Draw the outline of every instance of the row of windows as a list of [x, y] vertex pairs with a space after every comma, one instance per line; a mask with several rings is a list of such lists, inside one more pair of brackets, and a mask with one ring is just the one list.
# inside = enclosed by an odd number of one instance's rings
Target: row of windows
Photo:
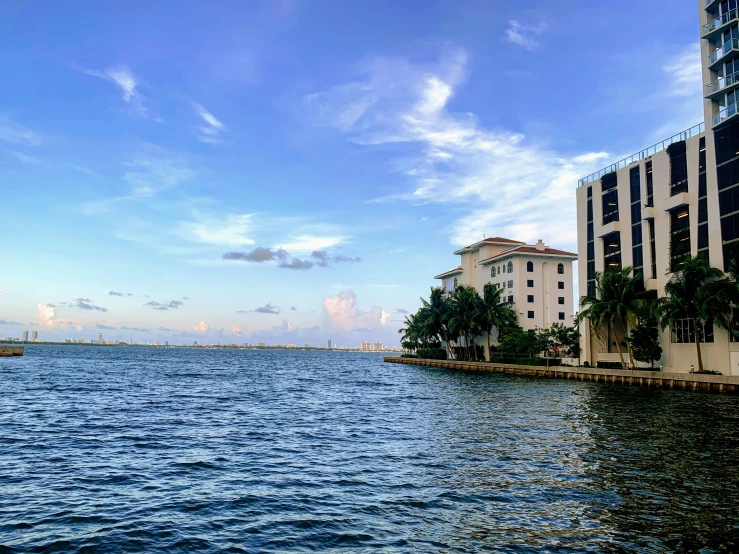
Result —
[[[558, 314], [558, 318], [560, 321], [564, 321], [566, 317], [566, 316], [565, 312], [559, 312]], [[533, 311], [528, 311], [527, 315], [528, 319], [534, 319], [535, 317], [535, 312]]]
[[[677, 319], [671, 327], [671, 342], [681, 344], [691, 344], [695, 342], [695, 325], [693, 319]], [[703, 327], [703, 331], [701, 341], [707, 343], [714, 343], [714, 331], [712, 322], [708, 322]]]
[[493, 266], [491, 269], [491, 277], [495, 277], [497, 274], [506, 273], [506, 267], [508, 273], [513, 274], [513, 264], [510, 260], [507, 265], [504, 263], [501, 270], [501, 266]]
[[[527, 295], [527, 302], [530, 303], [534, 303], [535, 299], [534, 295]], [[565, 304], [565, 298], [563, 297], [558, 297], [558, 304], [563, 305]]]

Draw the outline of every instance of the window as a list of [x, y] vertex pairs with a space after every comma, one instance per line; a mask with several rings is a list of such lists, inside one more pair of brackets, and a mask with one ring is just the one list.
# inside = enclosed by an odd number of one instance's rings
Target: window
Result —
[[528, 317], [529, 319], [533, 319], [535, 317], [534, 315], [534, 311], [528, 311]]
[[504, 280], [502, 283], [502, 289], [505, 290], [506, 288], [506, 283]]
[[652, 162], [648, 161], [645, 165], [646, 179], [647, 196], [647, 200], [646, 207], [653, 207], [653, 185]]
[[686, 153], [686, 144], [684, 140], [670, 145], [667, 150], [670, 158], [670, 194], [671, 196], [688, 191], [687, 156]]
[[565, 303], [565, 298], [563, 297], [558, 297], [558, 304], [560, 305], [564, 305]]
[[491, 270], [491, 277], [496, 277], [496, 268], [494, 265]]
[[502, 273], [505, 273], [506, 272], [506, 268], [505, 263], [502, 267]]
[[657, 279], [656, 251], [655, 230], [654, 220], [649, 218], [648, 225], [650, 246], [651, 264], [651, 279]]
[[508, 283], [508, 288], [512, 289], [513, 287], [513, 280], [509, 280]]
[[616, 221], [619, 221], [618, 196], [618, 191], [614, 189], [603, 194], [602, 198], [603, 218], [603, 225]]
[[606, 270], [612, 269], [616, 270], [620, 270], [622, 266], [621, 253], [621, 245], [620, 232], [615, 232], [603, 237], [604, 259], [604, 265]]
[[563, 290], [564, 290], [565, 286], [565, 283], [560, 281], [558, 283], [558, 289]]
[[534, 301], [534, 295], [527, 295], [527, 302], [529, 303], [533, 303]]
[[497, 269], [499, 274], [501, 273], [501, 268], [499, 265]]
[[527, 280], [527, 287], [529, 288], [533, 288], [534, 286], [534, 281], [532, 280]]
[[557, 273], [563, 275], [564, 273], [564, 265], [561, 263], [559, 263], [557, 267]]
[[[691, 344], [695, 342], [695, 324], [693, 319], [685, 318], [675, 320], [673, 325], [671, 325], [671, 342], [679, 344]], [[709, 343], [714, 343], [714, 331], [712, 322], [707, 322], [703, 327], [703, 333], [700, 342]]]
[[512, 303], [511, 304], [514, 302], [514, 298], [513, 295], [509, 295], [508, 298], [508, 303]]
[[641, 200], [640, 177], [640, 167], [636, 166], [630, 170], [630, 190], [631, 212], [632, 255], [632, 265], [634, 277], [640, 281], [636, 286], [643, 289], [643, 259], [642, 236], [642, 219], [641, 215], [642, 209]]
[[559, 312], [558, 317], [559, 320], [561, 321], [565, 320], [565, 313], [563, 312]]
[[691, 252], [690, 235], [689, 210], [688, 206], [683, 206], [670, 212], [670, 220], [671, 224], [670, 231], [670, 270], [674, 272], [679, 270], [684, 260], [689, 257]]
[[458, 284], [458, 280], [455, 276], [453, 283], [454, 288], [456, 288]]
[[594, 235], [593, 203], [592, 194], [592, 187], [588, 187], [587, 194], [587, 253], [587, 295], [594, 298], [596, 292], [595, 271], [595, 258]]
[[533, 262], [529, 261], [528, 263], [527, 261], [527, 272], [533, 272], [534, 270], [534, 266]]
[[513, 265], [512, 261], [509, 261], [508, 264], [508, 273], [513, 273]]

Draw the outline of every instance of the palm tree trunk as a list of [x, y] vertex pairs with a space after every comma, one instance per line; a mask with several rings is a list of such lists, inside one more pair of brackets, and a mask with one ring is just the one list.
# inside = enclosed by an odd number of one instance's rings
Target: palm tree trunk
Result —
[[626, 340], [626, 335], [628, 331], [628, 323], [624, 318], [623, 323], [624, 330], [625, 336], [625, 341], [627, 345], [627, 350], [629, 358], [630, 367], [633, 369], [635, 366], [632, 349], [630, 344], [628, 340]]
[[700, 343], [701, 345], [701, 334], [702, 330], [700, 321], [696, 319], [693, 319], [694, 324], [695, 328], [695, 342], [697, 351], [698, 365], [698, 372], [701, 373], [704, 371], [702, 357]]
[[621, 364], [623, 371], [627, 369], [625, 360], [624, 359], [620, 343], [617, 336], [616, 331], [614, 320], [615, 316], [609, 320], [609, 324], [614, 337]]
[[491, 329], [489, 329], [487, 333], [487, 337], [488, 355], [488, 362], [492, 361], [491, 345], [490, 338], [490, 333]]

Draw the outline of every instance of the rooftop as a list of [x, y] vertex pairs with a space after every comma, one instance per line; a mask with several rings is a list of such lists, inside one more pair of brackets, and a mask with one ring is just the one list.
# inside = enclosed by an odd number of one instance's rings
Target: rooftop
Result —
[[442, 278], [463, 272], [463, 268], [461, 266], [457, 268], [438, 275], [433, 278], [435, 279], [442, 279]]
[[518, 245], [525, 245], [525, 242], [499, 237], [492, 237], [490, 238], [486, 238], [480, 241], [467, 246], [454, 252], [454, 254], [460, 254], [466, 251], [477, 248], [484, 244], [500, 244], [509, 245], [513, 244]]
[[542, 245], [540, 247], [527, 245], [523, 245], [505, 251], [490, 258], [477, 262], [480, 264], [485, 264], [504, 257], [517, 254], [538, 255], [550, 256], [576, 259], [578, 254], [557, 249]]
[[636, 162], [649, 157], [667, 148], [670, 144], [682, 141], [705, 132], [705, 128], [704, 123], [700, 123], [692, 127], [636, 153], [583, 178], [578, 181], [578, 188], [586, 184], [599, 180], [602, 176], [626, 167]]

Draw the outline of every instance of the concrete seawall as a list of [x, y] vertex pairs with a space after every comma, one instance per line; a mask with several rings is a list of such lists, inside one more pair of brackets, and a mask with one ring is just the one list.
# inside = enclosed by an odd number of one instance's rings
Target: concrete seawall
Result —
[[657, 371], [631, 371], [575, 367], [550, 367], [457, 361], [449, 360], [434, 360], [413, 358], [385, 357], [384, 362], [469, 371], [477, 371], [515, 375], [611, 383], [647, 387], [701, 391], [734, 394], [739, 394], [739, 376], [732, 376], [674, 373], [665, 373]]
[[23, 356], [24, 354], [24, 346], [16, 346], [0, 345], [0, 357]]

